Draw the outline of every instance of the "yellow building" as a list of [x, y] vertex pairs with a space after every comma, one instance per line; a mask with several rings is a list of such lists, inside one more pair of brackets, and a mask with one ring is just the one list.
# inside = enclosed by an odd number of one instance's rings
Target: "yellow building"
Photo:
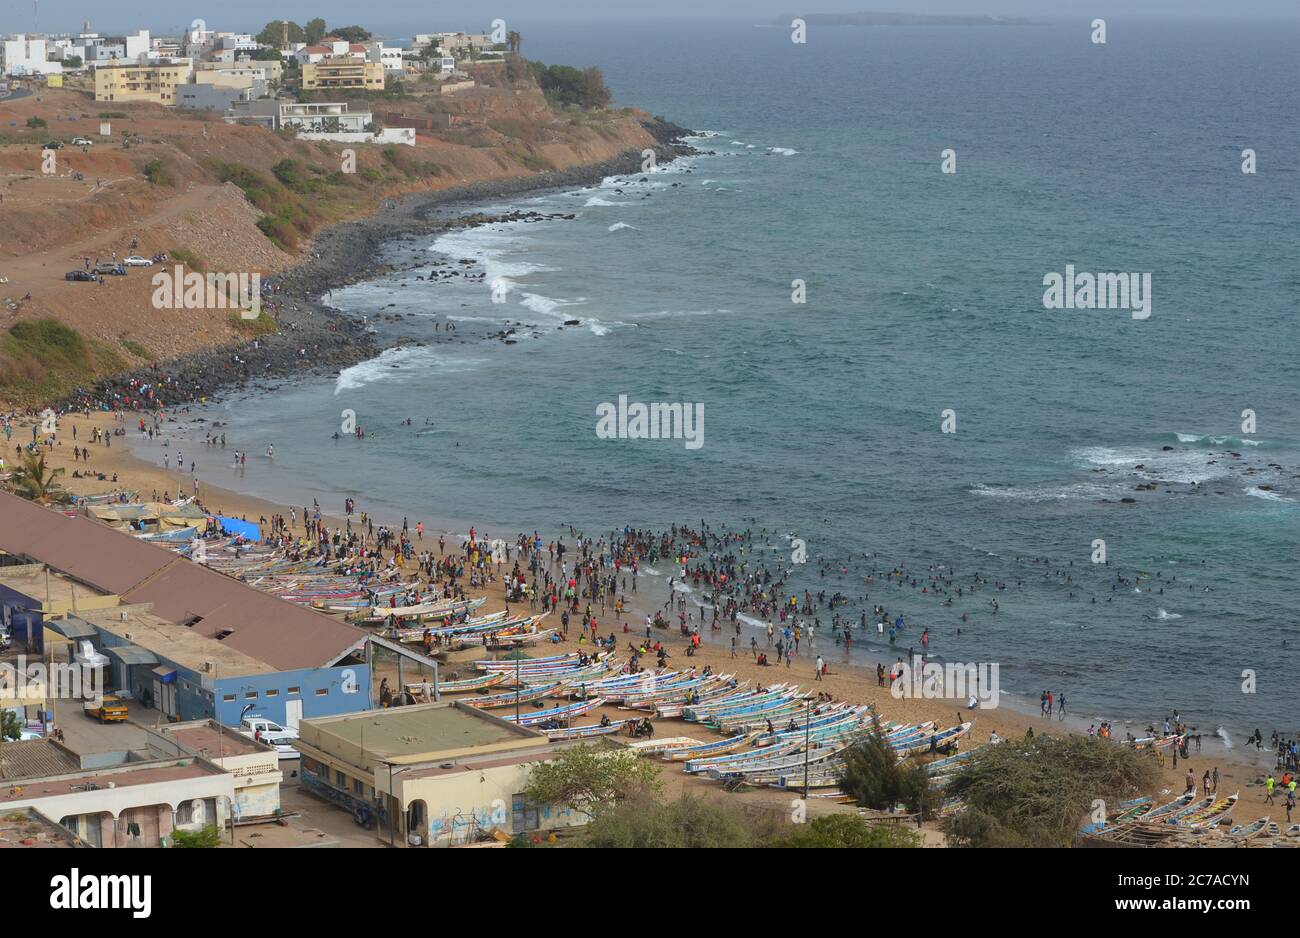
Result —
[[384, 709], [301, 721], [295, 746], [302, 754], [300, 779], [305, 789], [347, 808], [359, 820], [374, 821], [378, 838], [395, 846], [454, 846], [492, 835], [538, 834], [585, 823], [586, 817], [567, 808], [531, 805], [523, 796], [533, 767], [552, 760], [576, 742], [550, 742], [546, 735], [463, 704], [446, 702]]
[[146, 65], [128, 64], [116, 64], [102, 65], [95, 69], [95, 101], [100, 102], [144, 102], [175, 106], [177, 102], [176, 86], [189, 83], [193, 70], [190, 60], [182, 59], [170, 62]]
[[383, 90], [385, 86], [385, 72], [382, 64], [351, 57], [336, 56], [324, 58], [319, 63], [307, 63], [302, 65], [301, 86], [304, 91], [331, 89]]

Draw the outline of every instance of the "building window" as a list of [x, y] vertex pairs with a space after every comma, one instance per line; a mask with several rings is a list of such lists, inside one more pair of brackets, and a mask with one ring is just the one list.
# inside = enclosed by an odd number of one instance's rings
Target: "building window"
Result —
[[512, 832], [518, 833], [540, 829], [540, 812], [536, 807], [528, 804], [522, 793], [517, 793], [512, 796]]
[[329, 688], [319, 688], [315, 690], [315, 695], [319, 697], [327, 696], [329, 692]]
[[254, 700], [258, 698], [258, 693], [255, 689], [251, 691], [246, 691], [244, 696], [246, 700]]
[[299, 686], [291, 686], [287, 688], [287, 693], [291, 695], [299, 695], [301, 691]]
[[346, 789], [346, 777], [342, 771], [335, 769], [335, 779], [338, 786]]
[[269, 689], [265, 691], [265, 696], [269, 698], [278, 697], [279, 693], [279, 689]]
[[234, 694], [223, 694], [223, 702], [234, 702], [236, 698]]

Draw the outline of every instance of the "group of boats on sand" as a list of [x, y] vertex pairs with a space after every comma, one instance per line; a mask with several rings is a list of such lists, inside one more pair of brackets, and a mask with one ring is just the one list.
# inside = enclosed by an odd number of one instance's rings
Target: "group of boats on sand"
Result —
[[1081, 837], [1106, 845], [1214, 846], [1229, 847], [1247, 846], [1300, 847], [1300, 824], [1289, 825], [1284, 832], [1277, 822], [1266, 816], [1248, 822], [1229, 826], [1232, 814], [1239, 805], [1239, 792], [1224, 796], [1214, 793], [1198, 798], [1196, 790], [1190, 790], [1170, 801], [1159, 804], [1150, 795], [1121, 803], [1113, 816], [1080, 829]]
[[[544, 615], [509, 615], [505, 611], [474, 616], [486, 598], [460, 599], [412, 594], [411, 584], [401, 582], [396, 571], [379, 576], [322, 566], [318, 559], [292, 561], [280, 549], [235, 538], [202, 541], [202, 564], [294, 604], [308, 606], [323, 613], [343, 616], [347, 621], [360, 626], [380, 628], [390, 638], [407, 644], [436, 642], [440, 649], [454, 650], [478, 645], [497, 650], [531, 646], [550, 638], [555, 629], [540, 629]], [[174, 551], [191, 557], [197, 547], [191, 536], [167, 543]]]

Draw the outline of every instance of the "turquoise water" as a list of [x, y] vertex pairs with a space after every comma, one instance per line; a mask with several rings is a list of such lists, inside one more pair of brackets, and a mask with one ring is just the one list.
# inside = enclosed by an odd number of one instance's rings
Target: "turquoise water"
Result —
[[[769, 530], [772, 559], [786, 561], [792, 535], [808, 542], [797, 585], [850, 595], [849, 619], [880, 601], [912, 622], [900, 652], [927, 626], [942, 659], [999, 662], [1004, 692], [1065, 691], [1076, 715], [1147, 722], [1177, 707], [1205, 732], [1293, 729], [1300, 650], [1300, 377], [1296, 294], [1300, 279], [1296, 23], [1247, 26], [1110, 20], [1107, 46], [1089, 44], [1085, 27], [821, 30], [796, 47], [783, 30], [724, 24], [525, 31], [529, 57], [602, 66], [618, 98], [710, 134], [696, 143], [713, 152], [645, 176], [481, 207], [577, 212], [577, 219], [490, 227], [393, 245], [391, 257], [405, 272], [334, 293], [334, 304], [356, 314], [403, 313], [393, 333], [418, 342], [333, 378], [217, 405], [231, 437], [258, 454], [274, 441], [275, 462], [251, 458], [240, 479], [213, 465], [201, 477], [338, 510], [347, 494], [387, 514], [514, 531], [710, 523]], [[1152, 313], [1044, 309], [1042, 278], [1069, 263], [1081, 271], [1152, 273]], [[704, 403], [705, 443], [598, 439], [595, 408], [623, 394], [633, 401]], [[919, 590], [929, 567], [991, 582], [950, 607]], [[485, 282], [431, 283], [417, 277], [444, 259], [473, 259]], [[869, 589], [862, 576], [901, 564], [920, 585]], [[369, 432], [365, 442], [330, 439], [346, 407]], [[516, 345], [481, 337], [517, 322]], [[1241, 174], [1240, 152], [1256, 149], [1260, 172]], [[1109, 567], [1090, 564], [1094, 539], [1105, 539]], [[939, 172], [944, 148], [957, 150], [957, 174]], [[460, 324], [455, 341], [431, 327], [451, 316]], [[806, 281], [807, 303], [791, 303], [791, 280]], [[486, 281], [508, 286], [505, 304], [493, 304]], [[1160, 575], [1136, 593], [1130, 580], [1141, 570]], [[1243, 669], [1257, 672], [1257, 693], [1241, 692]], [[943, 410], [956, 411], [956, 433], [940, 432]], [[1241, 412], [1256, 411], [1256, 433], [1243, 433]], [[894, 656], [864, 643], [854, 654]]]

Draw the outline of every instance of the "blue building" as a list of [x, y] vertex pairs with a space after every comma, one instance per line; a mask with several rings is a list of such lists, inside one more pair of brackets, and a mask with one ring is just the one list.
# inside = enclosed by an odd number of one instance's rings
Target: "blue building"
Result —
[[[84, 516], [70, 517], [0, 492], [0, 550], [16, 574], [0, 577], [0, 612], [38, 636], [56, 632], [80, 657], [104, 655], [104, 685], [153, 706], [173, 720], [213, 718], [234, 726], [247, 711], [292, 727], [302, 718], [330, 716], [370, 709], [372, 697], [366, 632], [330, 616], [279, 599], [165, 549], [114, 530]], [[67, 593], [41, 598], [48, 581]], [[34, 627], [32, 607], [45, 612]]]

